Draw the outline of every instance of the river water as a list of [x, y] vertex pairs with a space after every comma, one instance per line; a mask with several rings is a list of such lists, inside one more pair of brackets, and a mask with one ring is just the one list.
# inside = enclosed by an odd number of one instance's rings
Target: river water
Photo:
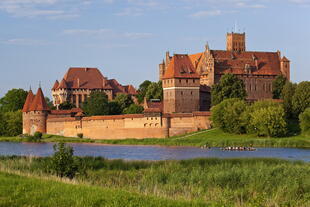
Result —
[[[206, 158], [210, 157], [221, 158], [240, 158], [249, 157], [264, 158], [268, 157], [273, 158], [278, 158], [290, 160], [298, 160], [310, 162], [310, 149], [286, 148], [259, 148], [255, 151], [223, 151], [219, 148], [203, 149], [195, 147], [177, 147], [155, 146], [120, 145], [107, 145], [99, 144], [77, 143], [70, 143], [69, 145], [73, 147], [75, 156], [98, 156], [110, 159], [141, 160], [179, 160], [197, 158]], [[49, 156], [53, 154], [53, 147], [54, 143], [24, 143], [4, 142], [0, 142], [0, 155], [15, 155], [38, 156]]]

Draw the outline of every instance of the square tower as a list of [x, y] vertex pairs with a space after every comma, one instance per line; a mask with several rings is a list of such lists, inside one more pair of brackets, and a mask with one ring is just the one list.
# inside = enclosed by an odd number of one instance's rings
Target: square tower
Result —
[[233, 33], [227, 33], [226, 40], [227, 38], [227, 51], [238, 52], [245, 52], [246, 50], [246, 40], [245, 33], [237, 33], [231, 32]]

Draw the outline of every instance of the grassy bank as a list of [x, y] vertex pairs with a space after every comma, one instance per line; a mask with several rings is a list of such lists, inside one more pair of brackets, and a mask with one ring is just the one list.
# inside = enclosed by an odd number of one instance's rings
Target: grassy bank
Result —
[[78, 207], [93, 206], [126, 207], [130, 206], [134, 207], [151, 206], [157, 207], [158, 206], [176, 207], [181, 206], [187, 207], [188, 206], [203, 206], [203, 204], [193, 203], [163, 199], [152, 196], [141, 195], [120, 190], [115, 190], [94, 186], [89, 186], [81, 184], [71, 184], [58, 182], [51, 179], [45, 180], [5, 173], [0, 173], [0, 183], [1, 181], [0, 190], [0, 206], [15, 207], [27, 206], [64, 207], [73, 206]]
[[[113, 140], [97, 140], [82, 138], [69, 138], [60, 136], [48, 135], [44, 135], [42, 142], [81, 142], [90, 143], [113, 144], [140, 145], [153, 145], [176, 146], [201, 146], [206, 145], [212, 147], [240, 146], [268, 147], [295, 147], [310, 148], [310, 137], [306, 137], [301, 135], [294, 136], [281, 138], [275, 138], [257, 137], [254, 135], [243, 135], [231, 134], [225, 133], [219, 129], [213, 129], [204, 131], [193, 133], [181, 136], [177, 136], [164, 139], [154, 139], [156, 138], [148, 139], [135, 139]], [[13, 141], [18, 142], [25, 141], [25, 138], [13, 137], [0, 137], [0, 141]]]
[[[119, 160], [106, 160], [102, 158], [80, 158], [82, 169], [74, 181], [78, 186], [66, 186], [50, 181], [52, 185], [59, 185], [60, 191], [59, 196], [66, 195], [71, 202], [77, 199], [75, 206], [82, 206], [83, 202], [99, 202], [98, 197], [105, 199], [113, 198], [117, 200], [117, 192], [128, 192], [117, 202], [126, 201], [127, 206], [161, 206], [162, 199], [168, 199], [167, 204], [172, 200], [179, 201], [170, 205], [183, 205], [185, 200], [198, 205], [222, 206], [267, 207], [281, 206], [285, 207], [304, 206], [310, 206], [310, 163], [292, 162], [274, 159], [200, 159], [181, 161], [171, 161], [149, 162], [133, 161], [127, 162]], [[24, 174], [29, 174], [53, 179], [47, 169], [49, 158], [0, 157], [1, 171], [12, 171]], [[42, 190], [42, 195], [32, 198], [37, 188], [32, 186], [33, 179], [15, 178], [13, 179], [22, 179], [17, 181], [8, 181], [16, 184], [25, 182], [25, 187], [17, 188], [20, 195], [13, 196], [16, 188], [13, 184], [11, 193], [7, 193], [5, 200], [22, 198], [19, 202], [27, 198], [35, 202], [40, 202], [39, 197], [47, 197], [54, 194], [58, 187], [51, 189], [43, 183], [47, 181], [35, 181], [48, 189], [38, 190], [38, 195]], [[135, 205], [137, 200], [141, 200], [141, 205]], [[85, 184], [93, 186], [93, 188], [85, 187]], [[99, 191], [93, 196], [91, 195], [93, 191]], [[142, 195], [149, 196], [145, 201]], [[103, 188], [101, 193], [98, 187]], [[1, 184], [6, 182], [0, 180]], [[103, 192], [110, 192], [109, 195]]]

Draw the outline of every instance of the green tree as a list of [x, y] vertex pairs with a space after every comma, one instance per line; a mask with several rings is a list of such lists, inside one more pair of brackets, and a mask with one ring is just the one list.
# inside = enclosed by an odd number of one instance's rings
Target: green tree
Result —
[[101, 115], [105, 115], [109, 114], [109, 108], [107, 95], [105, 93], [97, 91], [93, 92], [92, 91], [89, 97], [88, 97], [84, 103], [83, 102], [82, 108], [86, 115], [90, 116]]
[[141, 104], [144, 100], [145, 94], [146, 96], [147, 89], [152, 82], [148, 80], [145, 80], [144, 82], [139, 85], [138, 94], [137, 96], [139, 104], [140, 102]]
[[16, 136], [22, 134], [22, 114], [21, 110], [17, 110], [19, 111], [11, 111], [7, 112], [4, 114], [5, 122], [5, 128], [6, 126], [5, 133], [3, 133], [7, 136]]
[[114, 100], [120, 107], [121, 111], [122, 111], [126, 108], [130, 106], [132, 103], [133, 105], [133, 101], [130, 95], [126, 94], [118, 94]]
[[54, 154], [51, 158], [51, 171], [60, 177], [67, 177], [71, 179], [74, 177], [78, 170], [77, 160], [74, 158], [73, 153], [74, 151], [72, 147], [68, 146], [67, 146], [63, 143], [58, 143], [58, 145], [54, 144]]
[[60, 104], [59, 105], [59, 110], [69, 110], [76, 107], [75, 105], [67, 101], [64, 102]]
[[306, 136], [309, 136], [310, 138], [310, 107], [308, 107], [304, 112], [299, 115], [300, 125], [301, 131], [302, 129], [302, 134]]
[[52, 110], [56, 109], [56, 107], [54, 106], [52, 101], [47, 97], [45, 97], [45, 101], [46, 101], [48, 107]]
[[306, 108], [310, 107], [310, 81], [303, 81], [298, 84], [293, 97], [292, 102], [293, 111], [294, 111], [296, 117], [298, 117], [300, 113], [302, 113]]
[[135, 104], [131, 104], [130, 106], [124, 109], [123, 113], [126, 114], [141, 114], [144, 110], [143, 106]]
[[28, 92], [27, 92], [22, 89], [12, 89], [7, 92], [4, 97], [0, 99], [0, 110], [5, 112], [21, 110], [22, 109], [26, 99]]
[[116, 101], [112, 101], [108, 103], [109, 111], [109, 115], [118, 115], [122, 113], [122, 111], [120, 106]]
[[7, 128], [6, 126], [7, 122], [6, 124], [4, 113], [0, 111], [0, 136], [4, 136], [6, 134], [6, 130]]
[[232, 74], [226, 74], [221, 77], [221, 78], [218, 84], [213, 85], [213, 86], [211, 90], [211, 95], [212, 105], [214, 106], [222, 102], [224, 99], [233, 98], [245, 99], [247, 95], [246, 92], [244, 82], [237, 77], [236, 75]]
[[297, 85], [291, 82], [286, 82], [286, 83], [283, 88], [281, 93], [281, 97], [283, 100], [283, 104], [285, 112], [287, 116], [287, 118], [293, 118], [294, 115], [293, 110], [292, 104], [293, 96], [294, 96]]
[[211, 111], [212, 111], [211, 119], [215, 127], [220, 127], [223, 131], [231, 133], [244, 133], [246, 132], [244, 123], [242, 119], [242, 115], [247, 108], [248, 107], [244, 100], [241, 100], [237, 98], [230, 98], [232, 99], [227, 99], [223, 101], [219, 104], [213, 107], [212, 107]]
[[287, 134], [287, 125], [285, 117], [285, 113], [283, 108], [280, 104], [279, 106], [270, 106], [262, 108], [255, 110], [251, 113], [250, 122], [254, 129], [254, 132], [259, 136], [279, 137], [284, 136]]
[[278, 75], [274, 81], [272, 83], [273, 89], [272, 94], [273, 92], [273, 98], [275, 99], [279, 99], [281, 97], [281, 93], [284, 86], [287, 80], [283, 75]]
[[160, 81], [158, 82], [153, 82], [148, 86], [145, 97], [148, 99], [146, 100], [154, 99], [158, 99], [162, 100], [163, 94], [162, 82]]

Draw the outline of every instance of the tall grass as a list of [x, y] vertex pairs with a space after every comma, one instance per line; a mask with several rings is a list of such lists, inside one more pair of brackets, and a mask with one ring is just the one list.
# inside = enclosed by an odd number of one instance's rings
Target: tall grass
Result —
[[[107, 160], [102, 158], [80, 158], [82, 168], [84, 169], [76, 178], [77, 183], [86, 183], [95, 186], [99, 186], [112, 189], [119, 189], [151, 196], [164, 197], [169, 199], [194, 201], [216, 206], [242, 206], [251, 207], [262, 206], [266, 207], [283, 206], [291, 207], [294, 206], [310, 206], [310, 164], [302, 162], [294, 162], [272, 159], [199, 159], [180, 161], [162, 161], [158, 162], [138, 161]], [[9, 169], [26, 173], [29, 172], [39, 175], [45, 175], [49, 173], [44, 170], [49, 158], [3, 157], [0, 160], [2, 170]]]

